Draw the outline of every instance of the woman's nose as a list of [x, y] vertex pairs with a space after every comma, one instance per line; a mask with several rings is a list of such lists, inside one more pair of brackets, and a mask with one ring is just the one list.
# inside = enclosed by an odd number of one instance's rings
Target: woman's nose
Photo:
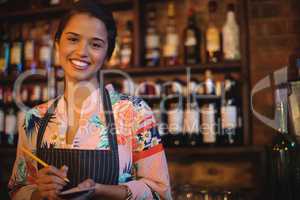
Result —
[[83, 41], [81, 42], [77, 45], [76, 52], [79, 56], [84, 57], [88, 55], [88, 43]]

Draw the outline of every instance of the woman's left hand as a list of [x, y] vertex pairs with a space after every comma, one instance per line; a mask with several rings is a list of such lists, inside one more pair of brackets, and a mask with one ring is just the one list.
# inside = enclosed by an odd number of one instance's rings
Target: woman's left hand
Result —
[[[96, 184], [92, 179], [87, 179], [85, 180], [79, 184], [78, 183], [78, 188], [82, 189], [89, 188], [97, 185]], [[91, 190], [87, 192], [80, 196], [73, 199], [71, 200], [86, 200], [90, 199], [94, 196], [95, 190], [96, 189], [92, 190]]]

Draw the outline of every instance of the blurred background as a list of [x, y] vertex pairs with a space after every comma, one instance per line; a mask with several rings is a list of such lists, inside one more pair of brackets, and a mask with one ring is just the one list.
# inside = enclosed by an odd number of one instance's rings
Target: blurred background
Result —
[[[298, 199], [297, 186], [299, 186], [298, 149], [297, 134], [290, 127], [287, 109], [288, 103], [281, 95], [282, 89], [287, 86], [278, 87], [274, 73], [287, 68], [286, 80], [298, 80], [300, 36], [300, 0], [294, 0], [101, 0], [95, 2], [106, 4], [113, 11], [118, 29], [118, 34], [116, 48], [111, 59], [105, 65], [105, 82], [112, 83], [117, 90], [124, 93], [140, 96], [146, 100], [155, 113], [168, 161], [174, 199], [224, 199], [245, 200], [268, 199]], [[70, 0], [0, 0], [0, 170], [0, 199], [8, 199], [7, 185], [15, 157], [18, 137], [17, 126], [23, 113], [17, 105], [15, 100], [22, 101], [26, 106], [31, 107], [63, 93], [64, 85], [64, 73], [60, 67], [57, 53], [53, 45], [54, 35], [60, 19], [74, 1]], [[271, 127], [254, 116], [250, 105], [260, 114], [275, 121], [276, 126]], [[251, 94], [252, 89], [267, 76], [270, 84]], [[27, 73], [17, 93], [13, 93], [16, 80], [20, 78]], [[126, 78], [123, 73], [127, 74], [131, 79]], [[118, 73], [109, 71], [118, 69]]]

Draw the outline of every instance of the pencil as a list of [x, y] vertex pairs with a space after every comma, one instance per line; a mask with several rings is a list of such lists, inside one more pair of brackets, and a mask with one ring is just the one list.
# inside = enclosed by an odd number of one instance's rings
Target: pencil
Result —
[[[33, 159], [39, 163], [43, 166], [45, 167], [49, 167], [49, 165], [39, 158], [26, 149], [27, 148], [21, 147], [21, 150]], [[71, 182], [70, 181], [69, 179], [65, 177], [60, 177], [67, 182]]]

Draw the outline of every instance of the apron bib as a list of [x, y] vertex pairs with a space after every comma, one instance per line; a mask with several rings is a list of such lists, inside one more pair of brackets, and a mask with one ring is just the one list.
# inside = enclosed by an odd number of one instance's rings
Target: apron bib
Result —
[[[88, 178], [92, 179], [97, 183], [114, 185], [118, 185], [119, 171], [119, 162], [117, 138], [115, 130], [115, 126], [110, 98], [107, 90], [103, 87], [101, 95], [102, 99], [108, 131], [108, 136], [110, 148], [109, 150], [90, 150], [72, 149], [50, 148], [45, 148], [40, 146], [42, 142], [44, 133], [52, 113], [55, 109], [58, 103], [58, 99], [51, 105], [42, 121], [42, 123], [38, 133], [37, 140], [37, 156], [49, 164], [59, 168], [64, 165], [68, 166], [68, 172], [67, 177], [69, 178], [70, 182], [65, 189], [71, 188], [76, 186], [83, 181]], [[38, 169], [42, 168], [42, 166], [38, 164]]]

